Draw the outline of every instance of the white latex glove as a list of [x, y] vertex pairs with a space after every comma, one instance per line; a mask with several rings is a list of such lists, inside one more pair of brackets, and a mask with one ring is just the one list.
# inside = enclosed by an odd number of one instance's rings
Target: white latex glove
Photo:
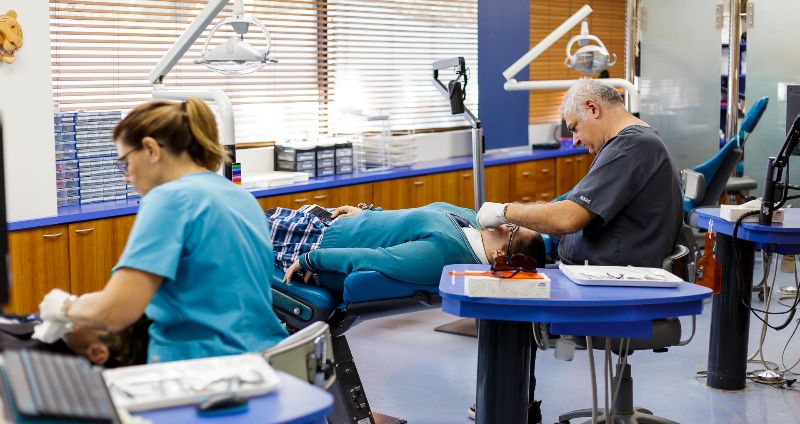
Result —
[[60, 289], [53, 289], [45, 296], [39, 306], [40, 318], [44, 321], [48, 321], [64, 323], [68, 322], [64, 308], [64, 303], [73, 296], [66, 292]]
[[480, 209], [477, 216], [477, 220], [480, 228], [495, 228], [507, 223], [504, 214], [507, 204], [503, 203], [485, 202]]
[[32, 338], [36, 339], [49, 344], [56, 342], [66, 334], [72, 331], [72, 323], [67, 323], [48, 321], [47, 321], [35, 326]]

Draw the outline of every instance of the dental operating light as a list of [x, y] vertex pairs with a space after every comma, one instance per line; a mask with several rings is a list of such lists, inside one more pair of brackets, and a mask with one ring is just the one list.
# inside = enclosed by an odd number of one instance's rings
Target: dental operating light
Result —
[[[568, 89], [576, 80], [519, 81], [513, 78], [526, 66], [538, 57], [546, 50], [578, 24], [583, 22], [581, 35], [572, 37], [567, 45], [567, 58], [564, 63], [570, 68], [583, 73], [598, 73], [607, 67], [616, 63], [616, 54], [612, 61], [603, 43], [595, 36], [588, 34], [588, 26], [585, 22], [586, 17], [594, 11], [589, 5], [585, 5], [577, 11], [510, 66], [502, 74], [506, 81], [503, 86], [504, 90], [511, 91], [556, 90]], [[639, 94], [637, 89], [630, 81], [619, 78], [609, 78], [602, 81], [613, 87], [625, 89], [629, 100], [629, 111], [638, 116], [639, 110]], [[572, 54], [571, 49], [576, 42], [580, 47]], [[590, 44], [591, 40], [598, 44]]]
[[[208, 35], [201, 54], [202, 59], [194, 62], [204, 65], [210, 69], [226, 75], [239, 75], [252, 73], [264, 67], [266, 63], [277, 63], [277, 60], [270, 58], [271, 42], [269, 31], [257, 18], [244, 14], [242, 0], [236, 0], [234, 7], [234, 16], [225, 19], [214, 27]], [[212, 50], [208, 50], [209, 42], [220, 27], [230, 24], [238, 36], [232, 36]], [[262, 49], [257, 48], [244, 41], [244, 37], [248, 32], [251, 24], [259, 28], [263, 33], [266, 47]]]
[[[581, 34], [571, 37], [566, 47], [566, 56], [564, 64], [567, 67], [583, 74], [597, 74], [615, 64], [617, 58], [615, 54], [610, 55], [602, 41], [596, 36], [589, 34], [588, 23], [585, 19], [581, 25]], [[573, 54], [572, 50], [575, 43], [579, 43], [579, 47]]]
[[[275, 59], [269, 58], [271, 40], [267, 28], [255, 18], [245, 14], [243, 0], [234, 0], [233, 16], [223, 20], [212, 29], [204, 45], [201, 55], [202, 59], [194, 62], [226, 75], [240, 75], [254, 72], [260, 69], [267, 63], [277, 63]], [[179, 37], [147, 77], [153, 86], [153, 98], [180, 100], [194, 97], [215, 103], [221, 119], [221, 142], [232, 162], [236, 162], [235, 147], [235, 123], [233, 113], [233, 107], [227, 94], [222, 89], [169, 89], [164, 87], [163, 83], [166, 76], [184, 55], [230, 0], [210, 0], [206, 6]], [[237, 35], [231, 37], [221, 44], [209, 51], [209, 44], [214, 34], [221, 26], [230, 24]], [[257, 27], [264, 33], [266, 47], [259, 49], [247, 43], [244, 39], [252, 24]], [[223, 170], [224, 175], [230, 179], [232, 174], [230, 163], [226, 163]]]

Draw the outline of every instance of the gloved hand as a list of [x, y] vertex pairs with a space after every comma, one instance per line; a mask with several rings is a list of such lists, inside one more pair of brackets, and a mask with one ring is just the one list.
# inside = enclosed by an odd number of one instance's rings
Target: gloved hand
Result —
[[66, 311], [64, 308], [65, 302], [70, 299], [74, 300], [78, 298], [60, 289], [53, 289], [45, 296], [39, 306], [40, 310], [40, 318], [44, 321], [48, 321], [64, 323], [70, 322], [69, 321], [66, 316]]
[[46, 321], [35, 326], [32, 338], [36, 339], [49, 344], [56, 342], [66, 334], [72, 331], [72, 323], [66, 323], [50, 321]]
[[477, 218], [478, 223], [481, 228], [495, 228], [507, 223], [504, 215], [507, 204], [503, 203], [485, 202], [481, 207], [478, 213]]

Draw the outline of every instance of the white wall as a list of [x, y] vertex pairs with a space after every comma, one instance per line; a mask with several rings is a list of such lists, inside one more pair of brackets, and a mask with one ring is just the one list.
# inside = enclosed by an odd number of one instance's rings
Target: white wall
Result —
[[9, 0], [0, 2], [0, 14], [12, 9], [17, 10], [19, 22], [23, 30], [24, 40], [23, 48], [16, 53], [17, 61], [11, 65], [0, 63], [0, 114], [3, 118], [6, 194], [8, 221], [14, 221], [55, 215], [57, 211], [55, 179], [53, 113], [50, 53], [48, 1]]

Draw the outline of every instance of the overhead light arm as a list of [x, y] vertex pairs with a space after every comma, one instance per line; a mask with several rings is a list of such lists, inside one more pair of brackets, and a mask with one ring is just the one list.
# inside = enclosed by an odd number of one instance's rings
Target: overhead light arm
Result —
[[549, 34], [515, 62], [504, 71], [503, 75], [508, 82], [526, 66], [540, 55], [590, 14], [594, 11], [589, 5], [585, 5]]
[[[590, 6], [585, 5], [576, 12], [505, 70], [502, 74], [506, 80], [503, 86], [506, 91], [524, 91], [555, 90], [568, 89], [576, 80], [517, 81], [513, 77], [573, 28], [584, 20], [593, 11]], [[628, 80], [617, 78], [609, 78], [602, 81], [612, 87], [625, 89], [629, 100], [629, 111], [634, 114], [639, 114], [639, 93], [635, 86]]]
[[148, 77], [151, 84], [159, 84], [163, 82], [163, 78], [167, 75], [188, 50], [191, 46], [220, 12], [230, 0], [210, 0], [207, 5], [194, 21], [190, 24], [150, 73]]

